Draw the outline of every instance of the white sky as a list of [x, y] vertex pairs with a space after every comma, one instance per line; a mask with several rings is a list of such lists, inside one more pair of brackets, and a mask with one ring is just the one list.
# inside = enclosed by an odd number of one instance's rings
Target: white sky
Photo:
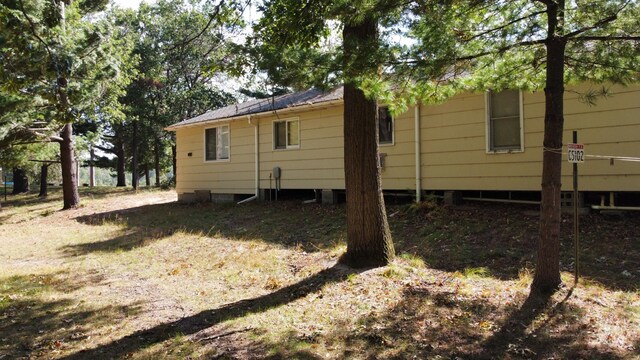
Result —
[[[143, 1], [141, 0], [114, 0], [115, 4], [121, 7], [126, 8], [131, 8], [133, 9], [138, 8], [139, 4]], [[151, 2], [147, 0], [146, 2]]]

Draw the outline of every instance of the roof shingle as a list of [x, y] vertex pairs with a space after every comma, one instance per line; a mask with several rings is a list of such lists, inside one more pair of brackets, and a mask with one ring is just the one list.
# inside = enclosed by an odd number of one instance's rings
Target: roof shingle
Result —
[[238, 104], [231, 105], [217, 109], [208, 111], [205, 113], [189, 119], [187, 119], [167, 127], [167, 130], [174, 130], [182, 127], [215, 120], [222, 120], [239, 116], [261, 113], [288, 108], [296, 107], [343, 99], [343, 88], [342, 86], [327, 92], [323, 92], [317, 89], [312, 89], [278, 96], [270, 98], [253, 100]]

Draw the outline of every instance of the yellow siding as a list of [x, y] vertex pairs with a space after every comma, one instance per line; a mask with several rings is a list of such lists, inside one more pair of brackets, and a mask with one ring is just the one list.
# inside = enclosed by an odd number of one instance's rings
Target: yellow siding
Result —
[[[542, 165], [542, 148], [544, 124], [544, 93], [537, 92], [523, 94], [524, 136], [525, 152], [491, 154], [486, 152], [486, 122], [484, 94], [466, 94], [452, 99], [443, 104], [421, 108], [422, 164], [422, 185], [425, 190], [539, 190]], [[594, 107], [580, 101], [579, 96], [571, 92], [566, 93], [564, 144], [571, 142], [573, 129], [578, 131], [579, 142], [584, 143], [587, 155], [640, 156], [640, 88], [615, 86], [610, 89], [612, 96], [598, 99]], [[640, 163], [616, 162], [612, 167], [607, 160], [587, 159], [586, 163], [579, 166], [581, 191], [640, 191]], [[563, 190], [572, 190], [571, 167], [563, 156]], [[573, 90], [584, 93], [590, 86], [584, 85]]]
[[[271, 116], [260, 119], [260, 187], [264, 189], [269, 188], [269, 176], [275, 166], [281, 167], [281, 189], [344, 189], [344, 169], [342, 111], [342, 106], [335, 106], [331, 108], [309, 111], [300, 111], [278, 116]], [[277, 120], [296, 119], [300, 120], [300, 143], [298, 148], [273, 150], [273, 122]], [[271, 185], [275, 187], [275, 180]]]
[[[421, 106], [421, 169], [423, 190], [539, 190], [542, 159], [544, 93], [539, 92], [523, 94], [524, 138], [525, 151], [509, 153], [486, 153], [485, 94], [466, 94], [455, 97], [441, 105]], [[260, 189], [269, 188], [269, 176], [274, 166], [282, 168], [281, 188], [286, 189], [344, 189], [342, 104], [318, 109], [297, 111], [253, 117], [259, 125]], [[218, 193], [252, 194], [255, 190], [254, 126], [245, 119], [230, 122], [230, 161], [204, 162], [204, 125], [177, 130], [178, 194], [203, 189]], [[612, 96], [598, 100], [596, 106], [590, 106], [580, 101], [578, 95], [567, 92], [565, 104], [565, 143], [571, 142], [571, 130], [578, 130], [580, 142], [585, 144], [587, 154], [640, 157], [640, 87], [616, 87], [611, 88]], [[383, 187], [388, 190], [414, 190], [415, 184], [414, 107], [396, 117], [394, 127], [394, 144], [380, 146], [380, 152], [386, 154], [385, 167], [382, 173]], [[582, 191], [640, 191], [640, 163], [616, 161], [613, 166], [606, 160], [587, 159], [580, 167]], [[300, 145], [298, 149], [273, 150], [273, 120], [300, 119]], [[570, 173], [571, 167], [563, 157], [563, 190], [570, 190], [571, 183]], [[575, 89], [583, 92], [589, 88], [585, 85]]]
[[[208, 126], [190, 127], [177, 130], [176, 136], [177, 142], [177, 181], [176, 190], [178, 194], [191, 193], [197, 190], [209, 190], [213, 193], [228, 194], [228, 193], [249, 194], [254, 193], [254, 128], [245, 121], [230, 122], [230, 157], [228, 161], [204, 162], [204, 131]], [[193, 156], [188, 156], [189, 152]]]

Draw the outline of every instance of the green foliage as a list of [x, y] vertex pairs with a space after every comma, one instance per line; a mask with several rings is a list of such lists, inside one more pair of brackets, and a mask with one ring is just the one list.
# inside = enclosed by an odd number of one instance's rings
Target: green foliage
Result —
[[[396, 64], [378, 80], [366, 84], [371, 93], [397, 103], [419, 99], [426, 103], [438, 102], [460, 91], [514, 88], [526, 90], [541, 90], [546, 84], [546, 45], [548, 40], [547, 7], [543, 2], [528, 0], [503, 2], [467, 1], [426, 1], [408, 6], [409, 15], [403, 18], [411, 44]], [[591, 0], [578, 3], [567, 1], [556, 31], [559, 41], [567, 42], [565, 63], [565, 84], [588, 81], [597, 83], [612, 82], [625, 84], [639, 81], [640, 55], [639, 47], [640, 7], [637, 2], [620, 0], [611, 1]], [[404, 83], [402, 87], [392, 86], [382, 87], [377, 83], [385, 81], [392, 84]]]
[[42, 1], [3, 1], [0, 11], [0, 102], [0, 157], [5, 164], [25, 164], [24, 152], [35, 158], [57, 157], [52, 150], [56, 146], [45, 146], [48, 150], [44, 152], [38, 143], [55, 137], [64, 124], [70, 122], [94, 123], [105, 118], [122, 118], [122, 108], [118, 100], [134, 71], [132, 64], [136, 61], [131, 56], [131, 40], [118, 35], [118, 30], [104, 17], [91, 18], [92, 14], [105, 8], [105, 0], [89, 0], [73, 2], [62, 8], [62, 2]]

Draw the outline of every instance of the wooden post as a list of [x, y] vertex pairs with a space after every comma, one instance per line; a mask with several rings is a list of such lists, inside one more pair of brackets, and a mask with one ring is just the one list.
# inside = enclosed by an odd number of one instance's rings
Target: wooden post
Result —
[[[579, 194], [578, 189], [578, 164], [573, 162], [573, 203], [574, 225], [574, 235], [575, 257], [574, 281], [576, 286], [577, 286], [579, 279], [579, 225], [578, 202], [578, 198]], [[573, 131], [573, 143], [577, 144], [578, 139], [577, 136], [577, 131]]]

